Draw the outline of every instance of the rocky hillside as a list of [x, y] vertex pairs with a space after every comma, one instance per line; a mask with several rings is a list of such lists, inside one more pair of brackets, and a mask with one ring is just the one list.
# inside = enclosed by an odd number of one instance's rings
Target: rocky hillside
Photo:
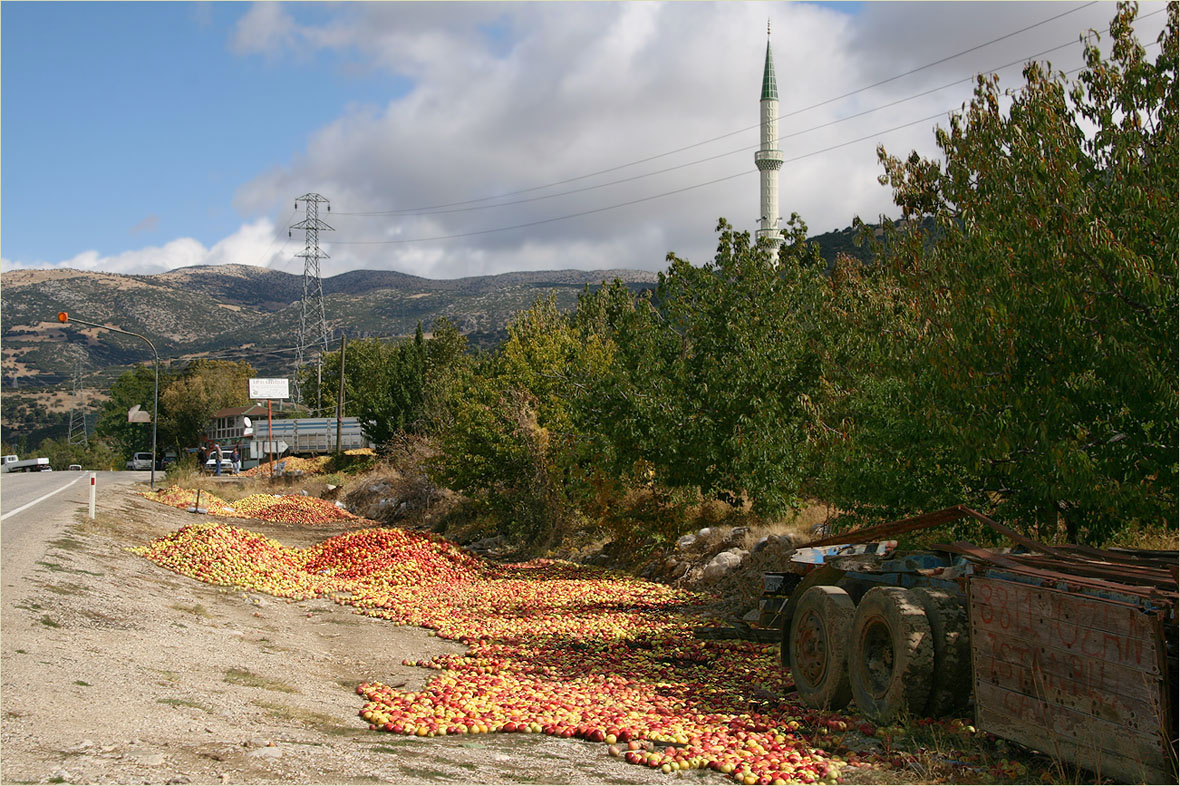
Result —
[[[16, 271], [4, 273], [0, 316], [3, 344], [2, 382], [5, 390], [43, 388], [63, 383], [79, 360], [90, 375], [103, 373], [151, 359], [145, 343], [132, 338], [56, 322], [59, 310], [96, 323], [109, 324], [143, 335], [153, 342], [162, 359], [186, 359], [236, 350], [255, 350], [241, 354], [263, 373], [282, 374], [284, 358], [266, 353], [293, 346], [298, 335], [302, 276], [240, 265], [192, 267], [146, 277], [75, 271]], [[355, 271], [324, 279], [325, 310], [330, 330], [354, 337], [411, 335], [420, 321], [427, 331], [440, 316], [449, 318], [478, 343], [494, 340], [514, 313], [529, 306], [540, 295], [553, 293], [563, 307], [571, 307], [584, 287], [617, 278], [638, 289], [653, 286], [657, 275], [644, 271], [610, 270], [519, 273], [438, 281], [387, 271]]]

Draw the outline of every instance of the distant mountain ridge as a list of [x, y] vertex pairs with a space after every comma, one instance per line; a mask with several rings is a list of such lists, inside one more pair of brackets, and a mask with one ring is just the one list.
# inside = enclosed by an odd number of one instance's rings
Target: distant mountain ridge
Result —
[[[146, 345], [131, 338], [56, 322], [57, 313], [64, 310], [90, 322], [113, 325], [148, 337], [162, 358], [184, 360], [204, 356], [227, 356], [247, 360], [262, 372], [281, 374], [294, 355], [274, 354], [297, 344], [303, 275], [234, 264], [190, 267], [152, 275], [127, 275], [66, 270], [5, 272], [0, 290], [0, 335], [4, 341], [1, 385], [7, 390], [58, 385], [68, 378], [76, 361], [82, 362], [87, 372], [109, 379], [127, 365], [151, 359]], [[357, 270], [322, 279], [329, 330], [354, 337], [411, 335], [420, 321], [428, 331], [436, 318], [448, 317], [477, 343], [492, 344], [515, 312], [530, 306], [539, 295], [552, 293], [563, 308], [571, 308], [582, 289], [618, 278], [636, 290], [655, 286], [656, 272], [616, 269], [611, 270], [519, 272], [439, 281], [392, 271]]]
[[[0, 337], [3, 343], [0, 385], [4, 390], [51, 387], [68, 381], [75, 363], [81, 363], [88, 381], [101, 388], [129, 365], [151, 358], [144, 343], [116, 334], [60, 324], [54, 319], [59, 311], [70, 311], [80, 318], [143, 334], [154, 343], [161, 359], [185, 361], [208, 355], [247, 360], [265, 375], [288, 374], [299, 330], [302, 275], [245, 265], [192, 266], [154, 275], [129, 275], [71, 270], [20, 270], [3, 273], [0, 289]], [[562, 309], [573, 308], [580, 291], [617, 278], [636, 291], [655, 287], [657, 272], [619, 268], [593, 271], [566, 270], [518, 272], [453, 279], [430, 279], [395, 271], [355, 270], [322, 279], [328, 329], [354, 337], [411, 335], [420, 321], [427, 331], [440, 316], [452, 320], [476, 345], [491, 346], [503, 337], [507, 321], [542, 295], [552, 294]], [[866, 250], [856, 247], [852, 227], [812, 237], [829, 263], [841, 252], [865, 258]]]

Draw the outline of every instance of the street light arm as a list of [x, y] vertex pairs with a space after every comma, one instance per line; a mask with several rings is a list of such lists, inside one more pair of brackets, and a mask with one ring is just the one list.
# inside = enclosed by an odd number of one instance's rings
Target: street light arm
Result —
[[159, 385], [159, 356], [153, 343], [144, 335], [101, 324], [95, 323], [69, 316], [68, 312], [58, 312], [58, 320], [63, 323], [73, 322], [132, 336], [145, 341], [151, 350], [154, 358], [154, 385], [152, 431], [152, 463], [150, 473], [149, 488], [154, 489], [154, 482], [155, 468], [157, 461], [157, 437]]

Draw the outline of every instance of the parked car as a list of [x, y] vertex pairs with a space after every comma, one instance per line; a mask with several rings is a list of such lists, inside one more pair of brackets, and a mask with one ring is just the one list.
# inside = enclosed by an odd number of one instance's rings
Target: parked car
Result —
[[[235, 474], [233, 461], [228, 456], [224, 456], [221, 460], [221, 475], [227, 475]], [[217, 461], [216, 457], [210, 457], [205, 464], [205, 472], [208, 474], [216, 474]]]
[[142, 471], [148, 471], [152, 469], [153, 455], [151, 452], [135, 452], [131, 460], [126, 463], [127, 470]]

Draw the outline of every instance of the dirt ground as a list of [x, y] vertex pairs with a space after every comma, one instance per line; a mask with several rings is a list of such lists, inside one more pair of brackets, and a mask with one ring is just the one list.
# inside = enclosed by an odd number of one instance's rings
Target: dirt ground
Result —
[[[362, 680], [419, 688], [432, 672], [401, 663], [463, 648], [421, 630], [363, 617], [325, 600], [288, 603], [277, 598], [212, 586], [172, 573], [126, 551], [202, 517], [143, 500], [127, 488], [105, 497], [93, 522], [80, 510], [67, 536], [58, 538], [32, 574], [5, 578], [0, 654], [0, 780], [4, 783], [340, 783], [646, 783], [667, 779], [608, 755], [607, 745], [540, 735], [472, 735], [427, 739], [371, 732], [357, 714], [362, 703], [354, 688]], [[309, 545], [342, 530], [249, 522], [249, 527], [291, 545]], [[703, 783], [732, 782], [720, 773], [694, 770], [675, 779]]]

